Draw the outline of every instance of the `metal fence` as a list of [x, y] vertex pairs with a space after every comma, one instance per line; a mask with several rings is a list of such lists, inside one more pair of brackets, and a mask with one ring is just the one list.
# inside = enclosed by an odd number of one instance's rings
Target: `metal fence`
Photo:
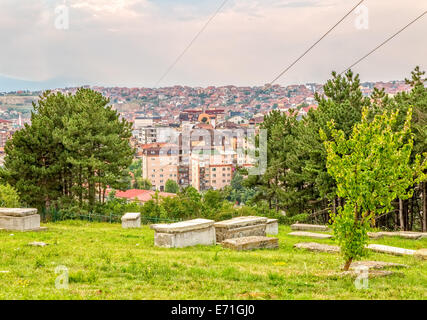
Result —
[[[72, 213], [66, 212], [66, 213], [59, 211], [61, 210], [53, 209], [47, 210], [43, 209], [40, 214], [42, 222], [53, 222], [69, 220], [86, 220], [92, 222], [101, 222], [116, 223], [120, 223], [122, 215], [112, 213], [106, 214], [101, 214], [93, 213], [89, 212], [88, 214]], [[174, 219], [158, 217], [145, 216], [141, 215], [141, 224], [147, 224], [165, 222], [169, 223], [182, 221], [182, 219]]]

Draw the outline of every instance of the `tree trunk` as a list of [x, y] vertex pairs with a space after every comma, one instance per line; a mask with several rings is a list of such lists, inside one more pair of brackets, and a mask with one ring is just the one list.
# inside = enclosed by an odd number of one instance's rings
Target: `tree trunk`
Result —
[[399, 218], [400, 226], [400, 230], [404, 231], [405, 230], [404, 215], [404, 204], [402, 199], [399, 199]]
[[336, 199], [334, 196], [333, 203], [333, 213], [336, 214]]
[[351, 263], [353, 259], [351, 258], [347, 260], [344, 267], [344, 271], [348, 271], [350, 267]]
[[423, 213], [422, 230], [423, 232], [427, 232], [427, 181], [422, 183], [422, 188], [423, 206]]

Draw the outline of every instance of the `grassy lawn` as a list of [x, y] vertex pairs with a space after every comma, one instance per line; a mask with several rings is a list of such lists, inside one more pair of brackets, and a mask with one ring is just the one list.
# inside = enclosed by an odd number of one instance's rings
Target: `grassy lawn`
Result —
[[[333, 244], [331, 240], [315, 240], [288, 236], [289, 227], [280, 225], [279, 238], [280, 250], [261, 250], [246, 252], [236, 252], [216, 246], [208, 247], [201, 246], [178, 249], [157, 248], [152, 245], [154, 232], [144, 225], [140, 230], [122, 229], [120, 224], [88, 223], [81, 220], [44, 224], [50, 229], [46, 232], [26, 233], [0, 231], [0, 299], [427, 299], [427, 263], [413, 257], [401, 257], [372, 253], [366, 259], [408, 264], [408, 269], [395, 269], [399, 273], [390, 276], [369, 279], [369, 289], [356, 290], [353, 277], [339, 275], [343, 260], [338, 254], [316, 253], [292, 248], [294, 242], [311, 241]], [[427, 239], [413, 240], [386, 238], [370, 242], [396, 246], [412, 249], [427, 248]], [[69, 290], [55, 288], [55, 267], [65, 265], [69, 271]], [[27, 244], [34, 241], [42, 241], [50, 244], [45, 247], [32, 247]]]

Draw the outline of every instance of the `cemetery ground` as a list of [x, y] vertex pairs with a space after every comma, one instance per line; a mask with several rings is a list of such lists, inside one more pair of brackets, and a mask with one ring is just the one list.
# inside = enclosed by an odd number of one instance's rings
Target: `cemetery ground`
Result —
[[[371, 252], [364, 260], [384, 261], [405, 264], [408, 268], [394, 269], [395, 273], [385, 277], [369, 278], [368, 289], [357, 289], [352, 276], [340, 274], [344, 259], [338, 254], [314, 252], [292, 248], [295, 243], [304, 241], [334, 244], [330, 239], [311, 239], [286, 235], [291, 231], [289, 226], [279, 226], [279, 250], [234, 251], [217, 246], [199, 246], [183, 248], [155, 248], [153, 242], [154, 231], [147, 226], [137, 229], [122, 229], [120, 224], [97, 223], [82, 221], [65, 221], [44, 224], [49, 230], [44, 232], [22, 232], [0, 231], [0, 299], [293, 299], [427, 299], [427, 262], [412, 256], [395, 256]], [[412, 240], [387, 237], [369, 242], [411, 249], [427, 248], [427, 239]], [[56, 289], [55, 280], [59, 275], [54, 272], [57, 266], [66, 266], [69, 273], [69, 289]], [[43, 247], [28, 245], [34, 241], [48, 243]]]

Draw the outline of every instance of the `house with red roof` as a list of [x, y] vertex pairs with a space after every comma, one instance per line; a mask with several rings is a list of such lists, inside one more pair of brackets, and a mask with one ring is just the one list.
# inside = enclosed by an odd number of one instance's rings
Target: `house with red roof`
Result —
[[[131, 190], [121, 191], [117, 191], [115, 195], [118, 198], [126, 199], [129, 202], [135, 201], [140, 203], [142, 204], [146, 202], [155, 198], [156, 191], [151, 190], [135, 189], [129, 189]], [[159, 192], [157, 192], [159, 197], [159, 198], [170, 197], [174, 197], [177, 195], [173, 193]]]

